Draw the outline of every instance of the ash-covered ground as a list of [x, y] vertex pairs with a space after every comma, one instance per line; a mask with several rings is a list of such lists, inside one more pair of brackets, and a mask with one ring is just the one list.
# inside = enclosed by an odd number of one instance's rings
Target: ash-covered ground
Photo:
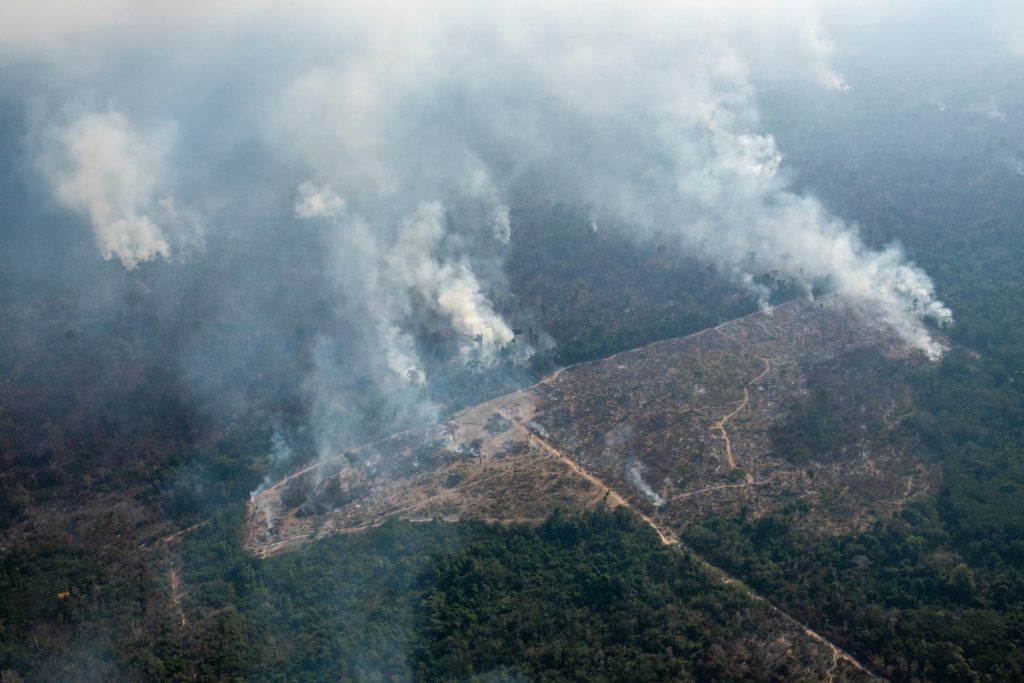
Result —
[[[937, 490], [940, 470], [925, 459], [916, 439], [900, 430], [900, 421], [911, 409], [909, 394], [891, 368], [926, 360], [893, 335], [828, 300], [793, 302], [694, 334], [560, 370], [533, 386], [463, 411], [435, 427], [401, 433], [304, 468], [252, 497], [247, 546], [262, 556], [326, 534], [360, 531], [395, 516], [410, 520], [478, 518], [492, 521], [541, 522], [554, 508], [589, 509], [599, 505], [629, 505], [645, 516], [667, 540], [707, 514], [743, 512], [756, 517], [782, 508], [798, 510], [806, 528], [830, 534], [862, 529], [902, 508], [908, 501]], [[807, 415], [828, 413], [827, 424], [806, 424]]]

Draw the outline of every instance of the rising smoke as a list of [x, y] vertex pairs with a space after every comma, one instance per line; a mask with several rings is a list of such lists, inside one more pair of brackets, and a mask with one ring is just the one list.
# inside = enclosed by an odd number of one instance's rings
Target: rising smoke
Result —
[[[627, 226], [639, 235], [659, 230], [676, 235], [678, 248], [711, 261], [744, 285], [766, 271], [777, 271], [811, 291], [812, 283], [829, 277], [833, 290], [935, 359], [942, 351], [921, 322], [923, 316], [947, 323], [951, 312], [936, 299], [931, 280], [894, 246], [879, 251], [865, 246], [852, 226], [829, 214], [815, 199], [794, 193], [779, 170], [783, 157], [770, 134], [759, 130], [753, 68], [741, 47], [726, 41], [740, 28], [751, 31], [734, 6], [686, 3], [668, 8], [609, 6], [599, 12], [569, 3], [499, 13], [454, 6], [397, 21], [385, 40], [378, 35], [327, 67], [319, 66], [294, 80], [277, 112], [271, 138], [289, 140], [288, 155], [364, 197], [417, 207], [409, 211], [421, 216], [424, 202], [462, 202], [471, 196], [467, 179], [484, 167], [488, 185], [509, 191], [525, 187], [590, 209], [597, 223]], [[774, 38], [795, 40], [811, 78], [832, 91], [846, 91], [849, 86], [826, 62], [833, 48], [813, 15], [794, 13], [792, 22], [769, 22]], [[420, 279], [448, 278], [483, 313], [469, 267], [435, 269], [432, 273], [392, 261], [414, 287], [440, 289]], [[507, 342], [507, 329], [476, 313], [450, 316], [454, 325], [476, 321], [476, 334]], [[492, 213], [501, 216], [501, 190], [483, 193], [493, 204]], [[322, 120], [311, 120], [305, 111], [327, 112]], [[339, 157], [324, 159], [325, 142]], [[422, 218], [402, 225], [424, 225]]]
[[[450, 1], [425, 5], [394, 3], [301, 3], [285, 12], [264, 4], [216, 3], [209, 9], [159, 3], [160, 22], [146, 22], [143, 9], [121, 3], [105, 4], [74, 22], [30, 29], [47, 37], [13, 49], [37, 57], [41, 48], [60, 85], [40, 95], [35, 124], [39, 165], [57, 203], [90, 225], [101, 257], [118, 259], [127, 270], [158, 259], [186, 259], [206, 242], [205, 260], [217, 263], [215, 245], [248, 238], [229, 207], [252, 196], [288, 210], [281, 224], [322, 248], [309, 267], [324, 267], [331, 297], [324, 310], [341, 324], [318, 333], [307, 385], [327, 453], [344, 443], [367, 391], [381, 397], [380, 412], [426, 420], [437, 414], [421, 391], [431, 380], [416, 341], [425, 329], [451, 340], [459, 362], [491, 363], [515, 341], [511, 323], [499, 315], [492, 293], [503, 288], [499, 264], [515, 233], [513, 197], [530, 196], [575, 206], [600, 226], [617, 226], [643, 241], [656, 233], [671, 236], [673, 249], [713, 264], [768, 305], [769, 291], [754, 278], [771, 271], [811, 292], [825, 280], [832, 291], [934, 359], [942, 350], [922, 319], [948, 322], [952, 314], [936, 296], [931, 280], [896, 245], [874, 249], [814, 198], [793, 191], [783, 152], [758, 120], [758, 79], [778, 77], [773, 63], [837, 97], [856, 97], [857, 90], [830, 63], [836, 49], [814, 4], [780, 1], [767, 10], [736, 2], [635, 3], [525, 2], [512, 5]], [[208, 217], [189, 207], [228, 207]], [[88, 26], [89, 34], [74, 35], [74, 25]], [[188, 55], [177, 47], [187, 34]], [[87, 113], [68, 119], [70, 107]]]
[[179, 207], [173, 197], [166, 194], [170, 173], [166, 159], [172, 136], [166, 126], [144, 135], [132, 127], [123, 115], [115, 111], [81, 116], [68, 125], [54, 128], [48, 149], [40, 158], [41, 164], [52, 179], [55, 197], [61, 205], [88, 217], [94, 233], [97, 246], [104, 259], [117, 258], [130, 271], [140, 263], [159, 257], [170, 258], [174, 252], [201, 244], [201, 229], [197, 218], [191, 211]]

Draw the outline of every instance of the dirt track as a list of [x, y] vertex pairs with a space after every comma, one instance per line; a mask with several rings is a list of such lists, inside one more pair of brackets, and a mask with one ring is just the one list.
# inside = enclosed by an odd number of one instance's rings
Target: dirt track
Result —
[[[757, 313], [681, 338], [662, 341], [599, 361], [559, 369], [536, 385], [463, 411], [432, 432], [387, 439], [355, 449], [352, 464], [340, 456], [295, 471], [259, 494], [251, 505], [249, 549], [257, 555], [280, 552], [329, 533], [358, 533], [395, 516], [415, 521], [475, 518], [498, 522], [538, 522], [556, 507], [585, 510], [603, 503], [629, 506], [656, 531], [662, 543], [675, 544], [686, 526], [711, 514], [769, 514], [790, 500], [809, 501], [802, 522], [823, 533], [848, 532], [904, 505], [908, 497], [935, 487], [935, 476], [926, 465], [869, 438], [859, 439], [847, 457], [815, 463], [813, 481], [805, 464], [793, 464], [772, 450], [771, 430], [785, 418], [787, 408], [807, 394], [809, 372], [820, 366], [844, 383], [864, 382], [862, 365], [845, 361], [845, 355], [866, 350], [903, 359], [908, 354], [888, 337], [850, 317], [796, 301], [770, 315]], [[831, 660], [826, 679], [855, 671], [873, 676], [861, 663], [736, 579], [698, 557], [708, 572], [783, 616], [796, 630], [829, 649]], [[343, 492], [343, 504], [300, 514], [282, 505], [282, 492], [305, 479]], [[857, 411], [872, 410], [883, 423], [906, 409], [898, 395], [874, 390]], [[657, 497], [646, 496], [627, 475], [638, 467], [644, 469], [643, 485]], [[850, 501], [850, 509], [816, 504], [817, 500]], [[871, 509], [854, 508], [860, 498], [871, 501]], [[508, 424], [495, 432], [492, 417]], [[609, 447], [615, 434], [627, 435]], [[745, 476], [734, 480], [740, 466]]]
[[[730, 471], [735, 470], [737, 466], [733, 451], [731, 440], [725, 426], [729, 421], [746, 408], [750, 400], [749, 386], [759, 383], [771, 369], [771, 363], [767, 358], [759, 357], [765, 366], [762, 372], [756, 377], [748, 382], [743, 389], [743, 398], [739, 405], [731, 412], [716, 422], [714, 426], [719, 432], [724, 441], [726, 449], [726, 457]], [[747, 472], [747, 485], [753, 483], [753, 477]]]

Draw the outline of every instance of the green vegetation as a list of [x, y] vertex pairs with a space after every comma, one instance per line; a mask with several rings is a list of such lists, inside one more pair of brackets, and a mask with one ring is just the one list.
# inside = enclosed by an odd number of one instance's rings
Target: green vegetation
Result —
[[[304, 550], [257, 562], [223, 539], [226, 530], [237, 529], [229, 516], [200, 532], [185, 544], [185, 576], [193, 588], [193, 611], [208, 615], [197, 627], [199, 674], [228, 671], [247, 680], [580, 680], [728, 680], [730, 665], [741, 669], [753, 655], [738, 650], [730, 630], [739, 614], [752, 623], [769, 618], [735, 590], [712, 584], [683, 551], [662, 546], [653, 531], [624, 509], [571, 518], [557, 513], [539, 528], [490, 526], [472, 522], [455, 525], [393, 522], [362, 536], [327, 538]], [[774, 673], [785, 677], [785, 663]]]
[[17, 670], [30, 679], [93, 680], [74, 669], [74, 654], [87, 647], [106, 677], [149, 680], [366, 681], [562, 680], [595, 681], [732, 680], [738, 671], [762, 680], [784, 680], [795, 674], [789, 660], [770, 661], [734, 633], [737, 627], [752, 633], [769, 626], [772, 615], [736, 590], [711, 581], [683, 550], [661, 545], [655, 533], [625, 509], [568, 517], [558, 512], [539, 528], [491, 526], [473, 522], [458, 524], [393, 522], [360, 536], [328, 538], [295, 552], [259, 561], [241, 550], [240, 513], [227, 510], [183, 542], [181, 572], [187, 591], [183, 600], [187, 624], [172, 631], [173, 600], [146, 575], [109, 582], [110, 572], [67, 550], [7, 557], [0, 575], [0, 603], [4, 616], [0, 669]]
[[0, 669], [7, 681], [19, 681], [18, 675], [29, 681], [108, 681], [128, 678], [128, 671], [135, 680], [168, 679], [168, 663], [182, 659], [172, 614], [163, 607], [167, 590], [165, 577], [143, 562], [127, 562], [124, 558], [45, 544], [30, 550], [17, 550], [0, 559]]
[[[121, 359], [116, 345], [96, 345], [53, 314], [35, 365], [7, 347], [0, 360], [11, 387], [0, 401], [0, 528], [12, 529], [30, 519], [38, 535], [9, 544], [0, 560], [0, 669], [30, 680], [666, 680], [792, 677], [783, 664], [756, 662], [737, 638], [768, 623], [749, 601], [703, 577], [683, 551], [661, 547], [648, 530], [623, 512], [553, 518], [538, 529], [494, 527], [468, 521], [457, 525], [392, 523], [362, 536], [325, 539], [302, 550], [261, 561], [241, 551], [240, 505], [266, 472], [271, 414], [301, 424], [301, 401], [277, 387], [299, 385], [300, 367], [250, 389], [263, 398], [219, 423], [200, 416], [165, 367]], [[900, 188], [894, 164], [863, 163], [880, 174], [854, 182], [815, 167], [784, 141], [797, 166], [809, 169], [839, 214], [863, 217], [865, 236], [876, 244], [898, 236], [933, 278], [957, 316], [949, 351], [940, 364], [906, 372], [876, 356], [846, 357], [866, 378], [855, 390], [835, 382], [829, 367], [819, 367], [806, 400], [788, 407], [787, 421], [773, 433], [774, 446], [797, 463], [839, 458], [863, 427], [852, 408], [903, 386], [908, 409], [866, 431], [919, 448], [942, 467], [942, 489], [864, 532], [828, 538], [801, 529], [802, 506], [758, 520], [746, 515], [708, 519], [689, 528], [685, 542], [896, 681], [1024, 680], [1024, 307], [1024, 236], [1020, 221], [1019, 191], [976, 169], [969, 201], [964, 200], [966, 180], [937, 165], [943, 176]], [[491, 370], [454, 366], [438, 350], [435, 402], [450, 407], [466, 405], [534, 379], [558, 362], [588, 360], [661, 338], [692, 332], [750, 311], [754, 305], [706, 268], [674, 256], [655, 239], [636, 247], [612, 230], [597, 231], [562, 207], [537, 208], [520, 217], [507, 271], [514, 297], [496, 303], [505, 311], [531, 310], [537, 324], [520, 330], [517, 343], [540, 344], [542, 329], [560, 341], [527, 368], [506, 362]], [[143, 530], [170, 519], [179, 527], [214, 519], [169, 551], [139, 550], [140, 538], [116, 544], [101, 529], [68, 529], [59, 541], [32, 512], [54, 505], [99, 505], [95, 496], [114, 492], [144, 507]], [[386, 430], [391, 418], [369, 399], [352, 409], [364, 416], [366, 434]], [[96, 382], [94, 375], [118, 376], [112, 401], [74, 392]], [[110, 336], [149, 339], [160, 335], [128, 326], [139, 312], [131, 309]], [[288, 434], [299, 460], [313, 452], [309, 436], [297, 428]], [[184, 625], [168, 585], [172, 558], [180, 575]], [[841, 166], [826, 146], [814, 150], [821, 164]], [[71, 307], [71, 294], [42, 308], [49, 312]], [[11, 331], [22, 323], [5, 309]], [[303, 356], [297, 340], [289, 355]]]
[[[563, 364], [588, 361], [659, 340], [692, 333], [757, 310], [755, 300], [725, 281], [714, 268], [678, 254], [668, 235], [655, 235], [649, 240], [638, 242], [617, 229], [596, 229], [581, 213], [563, 205], [539, 205], [514, 215], [517, 233], [506, 268], [519, 306], [537, 318], [537, 332], [544, 330], [557, 340], [557, 360]], [[792, 295], [783, 282], [779, 298]]]
[[[861, 364], [867, 389], [893, 383], [909, 387], [914, 408], [890, 428], [872, 424], [871, 431], [891, 439], [910, 439], [943, 466], [943, 484], [936, 497], [914, 503], [894, 519], [881, 521], [869, 532], [833, 538], [815, 537], [800, 529], [801, 510], [756, 520], [744, 517], [710, 519], [689, 529], [684, 540], [709, 559], [740, 577], [840, 643], [894, 681], [1000, 681], [1024, 679], [1024, 473], [1024, 385], [1018, 381], [1024, 361], [1024, 310], [980, 281], [996, 282], [1012, 291], [1024, 291], [1024, 237], [1000, 232], [980, 239], [998, 240], [1004, 250], [983, 250], [968, 257], [966, 237], [961, 250], [937, 243], [927, 253], [929, 270], [948, 273], [947, 297], [962, 320], [952, 331], [954, 345], [939, 364], [907, 371], [881, 361]], [[849, 407], [871, 399], [832, 385], [827, 372], [816, 376], [810, 398], [792, 408], [789, 421], [775, 431], [775, 445], [797, 462], [838, 457], [854, 436]]]
[[897, 519], [880, 523], [869, 532], [822, 539], [800, 531], [798, 512], [753, 520], [743, 517], [711, 519], [688, 528], [684, 540], [704, 556], [771, 596], [805, 622], [815, 625], [871, 666], [892, 680], [965, 681], [1019, 681], [1024, 674], [1024, 640], [1021, 629], [1024, 617], [1024, 577], [1016, 567], [994, 556], [985, 562], [970, 563], [952, 547], [950, 537], [932, 504], [917, 504], [906, 509]]

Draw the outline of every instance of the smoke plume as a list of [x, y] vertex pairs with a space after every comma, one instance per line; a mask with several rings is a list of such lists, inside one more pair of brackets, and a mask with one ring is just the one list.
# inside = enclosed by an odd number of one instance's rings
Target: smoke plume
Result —
[[[415, 14], [393, 25], [387, 39], [375, 34], [352, 54], [298, 76], [288, 88], [268, 135], [288, 141], [287, 156], [345, 187], [364, 201], [404, 205], [416, 219], [403, 219], [404, 230], [427, 230], [431, 243], [441, 238], [440, 209], [424, 209], [486, 198], [496, 226], [504, 221], [502, 194], [523, 190], [588, 208], [597, 223], [625, 226], [640, 238], [656, 230], [676, 235], [676, 248], [711, 261], [745, 285], [764, 272], [775, 271], [811, 292], [814, 283], [829, 278], [832, 289], [933, 357], [942, 352], [920, 320], [926, 316], [947, 323], [951, 312], [937, 300], [929, 276], [905, 260], [898, 245], [874, 250], [863, 243], [854, 227], [831, 215], [818, 201], [791, 191], [774, 138], [759, 127], [753, 67], [742, 47], [726, 41], [741, 31], [754, 31], [728, 2], [721, 11], [701, 2], [663, 8], [612, 6], [594, 12], [570, 3], [496, 14], [453, 5], [427, 16]], [[443, 309], [460, 334], [483, 334], [486, 340], [506, 341], [508, 331], [488, 314], [468, 265], [416, 267], [391, 261], [432, 304]], [[790, 25], [771, 23], [775, 40], [794, 39], [809, 75], [831, 90], [846, 91], [845, 81], [826, 64], [832, 48], [815, 16], [794, 14]], [[488, 192], [468, 190], [482, 167]], [[311, 119], [305, 111], [328, 112], [322, 120]], [[415, 243], [411, 235], [401, 240], [403, 250]], [[324, 149], [337, 150], [337, 158], [324, 158]], [[414, 247], [429, 253], [429, 243]]]
[[[899, 245], [868, 246], [856, 228], [792, 186], [783, 151], [759, 120], [759, 84], [780, 77], [773, 64], [839, 99], [858, 96], [831, 62], [837, 52], [818, 4], [786, 0], [758, 10], [740, 2], [524, 2], [506, 6], [456, 0], [420, 5], [303, 1], [285, 11], [269, 3], [159, 4], [159, 22], [131, 3], [110, 3], [81, 19], [88, 32], [75, 36], [74, 22], [32, 27], [32, 44], [12, 43], [25, 59], [47, 57], [52, 86], [39, 88], [36, 127], [51, 131], [38, 155], [57, 204], [89, 220], [102, 258], [117, 258], [129, 270], [150, 259], [186, 256], [200, 241], [196, 207], [203, 207], [207, 262], [216, 263], [220, 248], [250, 239], [262, 214], [285, 243], [312, 243], [306, 269], [324, 268], [323, 328], [317, 332], [307, 386], [328, 441], [343, 441], [358, 411], [388, 416], [434, 415], [421, 390], [433, 379], [419, 347], [425, 335], [443, 341], [454, 362], [489, 364], [515, 341], [511, 323], [499, 314], [494, 295], [506, 289], [500, 266], [516, 236], [516, 198], [567, 204], [603, 229], [619, 229], [642, 241], [659, 234], [677, 253], [710, 262], [769, 307], [764, 272], [814, 293], [821, 284], [935, 359], [942, 351], [923, 319], [951, 320], [926, 273], [908, 260]], [[93, 112], [66, 124], [62, 115], [71, 108]], [[90, 107], [96, 100], [116, 103], [116, 110]], [[156, 128], [140, 128], [139, 121], [171, 121]]]
[[305, 181], [299, 185], [297, 189], [299, 196], [294, 208], [295, 217], [299, 219], [324, 218], [336, 218], [342, 214], [346, 205], [345, 200], [328, 187], [316, 185], [310, 181]]
[[387, 263], [399, 286], [413, 290], [429, 306], [445, 317], [461, 340], [460, 348], [463, 355], [471, 355], [475, 347], [487, 358], [514, 338], [510, 328], [495, 312], [483, 293], [470, 265], [466, 260], [442, 261], [436, 257], [437, 250], [446, 233], [444, 207], [438, 202], [421, 203], [412, 215], [401, 221], [397, 242], [388, 257]]
[[141, 262], [172, 255], [172, 246], [196, 245], [200, 235], [198, 220], [189, 210], [180, 208], [173, 197], [163, 194], [167, 171], [165, 157], [171, 134], [164, 128], [145, 135], [138, 132], [122, 114], [113, 112], [86, 115], [53, 132], [52, 148], [42, 162], [50, 171], [57, 200], [67, 208], [87, 215], [93, 229], [97, 245], [103, 258], [118, 258], [126, 269], [133, 269]]

